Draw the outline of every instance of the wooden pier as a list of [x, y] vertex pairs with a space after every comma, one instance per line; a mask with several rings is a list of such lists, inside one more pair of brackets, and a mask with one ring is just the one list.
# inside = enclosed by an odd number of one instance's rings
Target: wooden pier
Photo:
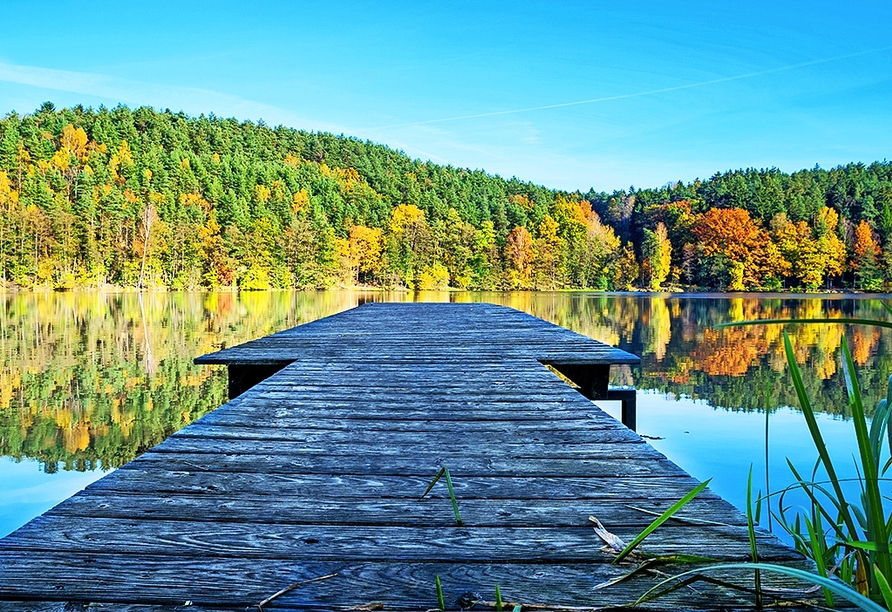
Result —
[[[484, 304], [365, 304], [359, 308], [200, 358], [196, 362], [228, 364], [234, 399], [0, 541], [0, 609], [37, 612], [179, 610], [216, 611], [263, 610], [424, 610], [437, 608], [435, 577], [439, 575], [447, 609], [486, 609], [498, 584], [504, 600], [553, 609], [615, 607], [632, 603], [662, 576], [647, 570], [608, 588], [595, 587], [629, 572], [637, 563], [614, 564], [588, 517], [596, 516], [607, 530], [628, 542], [666, 508], [697, 485], [695, 480], [586, 398], [607, 398], [610, 365], [637, 363], [637, 357], [512, 309]], [[694, 520], [669, 520], [645, 541], [643, 551], [658, 555], [695, 554], [726, 561], [751, 558], [744, 516], [707, 489], [680, 513]], [[756, 601], [748, 592], [703, 582], [643, 605], [647, 609], [749, 609]], [[802, 565], [799, 556], [767, 533], [758, 532], [759, 553], [765, 561]], [[442, 466], [449, 468], [462, 520], [458, 525], [444, 481], [421, 497]], [[752, 575], [731, 573], [722, 577], [752, 587]], [[547, 363], [581, 385], [578, 392], [543, 364]], [[660, 572], [683, 571], [691, 566], [676, 566]]]

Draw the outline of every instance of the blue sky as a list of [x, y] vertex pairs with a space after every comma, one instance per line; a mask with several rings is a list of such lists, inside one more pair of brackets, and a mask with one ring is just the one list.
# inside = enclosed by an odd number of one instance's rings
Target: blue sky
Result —
[[448, 2], [218, 2], [74, 3], [49, 0], [39, 3], [6, 2], [0, 22], [0, 115], [31, 112], [47, 99], [60, 106], [139, 105], [255, 120], [313, 130], [326, 130], [383, 143], [416, 157], [572, 190], [654, 187], [741, 167], [778, 167], [786, 171], [892, 158], [892, 2], [869, 2]]

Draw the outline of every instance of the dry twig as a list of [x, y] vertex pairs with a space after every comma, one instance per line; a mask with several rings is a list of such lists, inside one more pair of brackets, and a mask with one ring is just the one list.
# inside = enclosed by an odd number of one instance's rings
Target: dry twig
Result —
[[331, 574], [294, 583], [280, 590], [262, 601], [256, 606], [260, 612], [262, 612], [264, 606], [277, 598], [291, 591], [300, 586], [310, 583], [324, 580], [332, 578], [338, 575], [336, 572]]

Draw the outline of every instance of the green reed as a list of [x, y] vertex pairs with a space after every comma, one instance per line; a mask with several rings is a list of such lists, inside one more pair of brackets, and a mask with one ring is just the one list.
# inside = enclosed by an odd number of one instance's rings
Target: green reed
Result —
[[439, 575], [435, 575], [435, 581], [436, 593], [438, 605], [438, 610], [445, 610], [445, 602], [442, 587], [441, 581]]
[[431, 491], [433, 487], [440, 478], [445, 476], [448, 492], [452, 505], [456, 522], [458, 526], [463, 526], [463, 523], [456, 498], [450, 473], [447, 467], [442, 466], [430, 483], [420, 498], [422, 499]]

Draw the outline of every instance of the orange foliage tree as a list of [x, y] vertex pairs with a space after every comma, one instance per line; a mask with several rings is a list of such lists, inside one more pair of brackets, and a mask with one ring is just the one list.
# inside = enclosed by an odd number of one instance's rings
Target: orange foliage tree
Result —
[[882, 254], [879, 246], [874, 238], [872, 229], [866, 221], [862, 220], [855, 228], [855, 242], [850, 266], [855, 273], [856, 284], [863, 289], [872, 291], [879, 289], [882, 281], [882, 272], [878, 263]]
[[692, 229], [693, 234], [700, 238], [703, 254], [707, 257], [723, 256], [729, 263], [728, 273], [730, 278], [728, 289], [739, 290], [762, 285], [765, 279], [772, 276], [780, 276], [786, 272], [787, 266], [776, 246], [772, 244], [768, 233], [751, 218], [749, 212], [740, 208], [712, 208], [700, 217]]
[[531, 278], [535, 256], [532, 237], [524, 226], [516, 226], [509, 234], [506, 241], [505, 252], [508, 263], [509, 283], [512, 288], [530, 288]]

